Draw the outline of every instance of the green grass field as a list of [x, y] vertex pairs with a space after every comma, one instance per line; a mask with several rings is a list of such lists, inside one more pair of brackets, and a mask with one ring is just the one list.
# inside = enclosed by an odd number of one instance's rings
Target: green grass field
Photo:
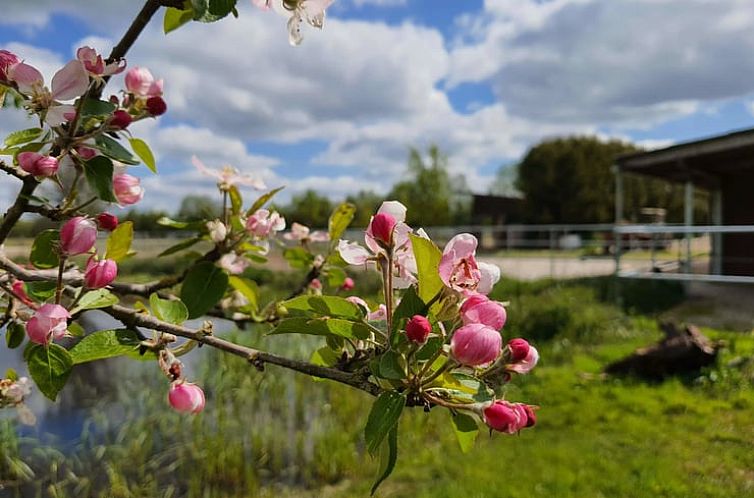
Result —
[[[754, 338], [750, 332], [703, 329], [711, 338], [725, 342], [718, 365], [700, 374], [653, 384], [632, 379], [605, 379], [599, 373], [607, 363], [660, 338], [653, 315], [681, 301], [677, 286], [624, 288], [626, 312], [610, 304], [611, 284], [595, 279], [577, 282], [504, 282], [495, 289], [496, 298], [511, 300], [506, 337], [521, 335], [531, 338], [541, 350], [542, 361], [530, 376], [516, 378], [508, 390], [509, 399], [540, 405], [537, 426], [516, 436], [480, 434], [473, 451], [461, 454], [445, 411], [435, 410], [427, 414], [416, 408], [403, 417], [400, 427], [399, 459], [396, 471], [377, 493], [382, 497], [754, 497], [754, 398], [752, 394]], [[110, 386], [115, 399], [93, 401], [81, 436], [73, 446], [60, 449], [28, 437], [18, 441], [11, 421], [0, 422], [0, 476], [8, 488], [0, 496], [111, 497], [367, 497], [378, 464], [366, 454], [361, 436], [371, 398], [328, 382], [318, 382], [270, 367], [263, 375], [249, 368], [242, 360], [200, 349], [202, 360], [192, 375], [205, 386], [208, 396], [207, 410], [195, 419], [178, 416], [165, 407], [165, 383], [154, 369], [145, 368]], [[317, 341], [260, 337], [258, 332], [237, 332], [237, 340], [304, 357]], [[85, 393], [88, 381], [85, 374], [74, 379], [73, 391]], [[22, 485], [25, 464], [32, 473]]]

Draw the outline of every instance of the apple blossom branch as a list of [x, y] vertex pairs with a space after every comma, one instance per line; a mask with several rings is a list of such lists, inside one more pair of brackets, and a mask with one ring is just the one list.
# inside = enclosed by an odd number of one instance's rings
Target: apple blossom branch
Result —
[[[262, 369], [265, 364], [272, 364], [312, 376], [331, 380], [351, 386], [375, 396], [383, 391], [379, 386], [368, 381], [368, 374], [349, 372], [333, 368], [320, 366], [303, 361], [288, 358], [250, 348], [213, 336], [209, 331], [201, 329], [197, 330], [168, 323], [119, 305], [100, 309], [128, 327], [141, 327], [190, 339], [246, 359], [257, 368]], [[57, 279], [57, 271], [49, 270], [28, 270], [16, 264], [0, 253], [0, 267], [20, 279], [26, 281], [53, 281]], [[84, 278], [77, 270], [64, 272], [63, 281], [67, 284], [76, 286], [82, 284]], [[113, 287], [126, 287], [130, 284], [114, 284]]]

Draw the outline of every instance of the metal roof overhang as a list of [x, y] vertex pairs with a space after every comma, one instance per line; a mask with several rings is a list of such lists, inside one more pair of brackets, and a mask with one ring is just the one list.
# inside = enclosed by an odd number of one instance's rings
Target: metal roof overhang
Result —
[[754, 170], [754, 129], [748, 129], [723, 135], [676, 145], [663, 149], [620, 156], [616, 161], [622, 172], [635, 173], [662, 178], [672, 182], [684, 182], [691, 180], [695, 185], [709, 189], [717, 189], [721, 176], [734, 175], [739, 172]]

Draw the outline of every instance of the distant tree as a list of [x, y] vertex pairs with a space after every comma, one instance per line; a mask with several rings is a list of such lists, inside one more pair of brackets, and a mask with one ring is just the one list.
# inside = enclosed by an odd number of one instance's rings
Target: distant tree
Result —
[[516, 188], [516, 182], [518, 174], [518, 165], [504, 165], [499, 168], [495, 177], [489, 189], [489, 194], [492, 195], [507, 197], [522, 197], [521, 191]]
[[356, 205], [356, 211], [352, 226], [357, 227], [366, 227], [369, 223], [371, 217], [384, 199], [384, 197], [371, 191], [360, 191], [356, 194], [347, 196], [346, 201]]
[[[570, 137], [547, 140], [531, 148], [518, 166], [518, 174], [515, 186], [524, 194], [527, 221], [534, 223], [602, 223], [614, 221], [615, 178], [612, 167], [618, 155], [640, 151], [635, 145], [617, 140], [603, 141], [595, 137]], [[681, 221], [683, 199], [682, 188], [656, 179], [635, 175], [627, 175], [624, 183], [625, 199], [625, 215], [628, 220], [639, 221], [642, 207], [660, 207], [668, 210], [668, 221]], [[704, 219], [703, 205], [699, 207], [698, 219]]]
[[319, 194], [313, 190], [308, 190], [303, 193], [293, 197], [288, 205], [280, 209], [289, 224], [293, 222], [297, 222], [312, 227], [322, 228], [327, 226], [328, 220], [333, 208], [332, 202], [326, 197]]
[[177, 214], [177, 218], [187, 221], [191, 221], [217, 217], [220, 215], [222, 209], [218, 201], [207, 196], [190, 194], [183, 198]]
[[125, 216], [119, 216], [120, 221], [132, 221], [134, 226], [134, 230], [138, 232], [145, 232], [156, 233], [173, 231], [174, 229], [158, 224], [157, 220], [169, 214], [164, 211], [144, 211], [132, 209], [127, 212]]
[[401, 202], [408, 207], [408, 223], [417, 226], [437, 226], [448, 225], [454, 222], [455, 193], [453, 187], [453, 181], [459, 182], [458, 178], [452, 181], [447, 169], [448, 159], [434, 144], [428, 150], [429, 163], [425, 163], [418, 149], [412, 148], [409, 155], [408, 168], [410, 179], [395, 184], [387, 197]]

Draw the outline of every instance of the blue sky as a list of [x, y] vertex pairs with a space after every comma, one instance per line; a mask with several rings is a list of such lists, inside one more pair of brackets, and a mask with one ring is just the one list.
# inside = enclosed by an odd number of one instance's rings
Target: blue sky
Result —
[[[239, 1], [240, 19], [229, 18], [213, 25], [193, 23], [165, 37], [160, 31], [161, 17], [153, 21], [128, 57], [129, 66], [146, 66], [158, 77], [164, 77], [169, 113], [157, 122], [139, 123], [132, 131], [150, 141], [158, 157], [159, 177], [134, 168], [148, 190], [142, 205], [172, 210], [187, 193], [212, 193], [212, 183], [191, 168], [190, 157], [195, 154], [211, 167], [228, 163], [262, 178], [271, 186], [287, 185], [285, 197], [312, 187], [336, 199], [362, 189], [385, 193], [394, 182], [403, 178], [408, 148], [437, 144], [449, 155], [452, 172], [464, 174], [474, 192], [488, 193], [498, 167], [515, 163], [530, 146], [548, 137], [576, 134], [594, 134], [634, 141], [646, 147], [658, 147], [754, 125], [754, 17], [749, 0], [339, 0], [330, 7], [322, 32], [306, 27], [302, 46], [289, 47], [284, 17], [252, 8], [250, 0]], [[122, 0], [38, 0], [4, 0], [4, 14], [0, 21], [0, 48], [9, 48], [49, 75], [71, 58], [77, 46], [88, 44], [108, 53], [141, 3]], [[20, 114], [4, 110], [0, 116], [0, 133], [25, 125]], [[12, 195], [12, 186], [0, 186], [3, 201]], [[116, 94], [123, 81], [115, 79], [109, 91]]]

